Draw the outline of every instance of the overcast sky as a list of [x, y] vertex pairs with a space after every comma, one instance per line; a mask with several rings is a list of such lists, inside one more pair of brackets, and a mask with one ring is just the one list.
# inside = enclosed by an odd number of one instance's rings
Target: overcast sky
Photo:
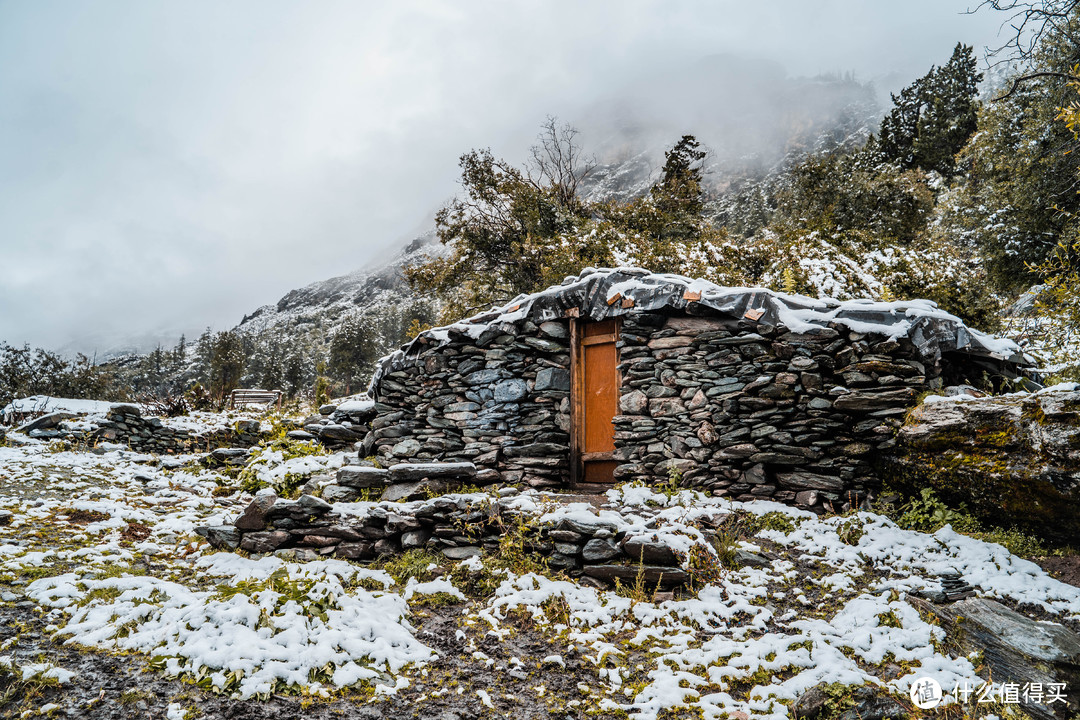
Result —
[[777, 61], [790, 76], [853, 71], [864, 81], [892, 73], [911, 80], [947, 59], [954, 44], [992, 45], [1003, 17], [992, 13], [962, 14], [973, 2], [910, 0], [898, 4], [867, 0], [659, 1], [315, 2], [261, 0], [197, 2], [0, 0], [0, 341], [101, 351], [118, 337], [233, 327], [246, 313], [288, 291], [390, 257], [393, 246], [422, 229], [424, 219], [456, 190], [457, 157], [469, 148], [491, 146], [497, 155], [521, 158], [547, 113], [571, 121], [591, 102], [642, 76], [673, 71], [715, 53]]

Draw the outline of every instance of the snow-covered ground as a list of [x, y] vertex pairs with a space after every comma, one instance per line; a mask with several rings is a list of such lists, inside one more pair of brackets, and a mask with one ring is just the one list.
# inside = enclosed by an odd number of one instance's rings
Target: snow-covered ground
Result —
[[[196, 526], [230, 523], [251, 498], [239, 494], [220, 496], [218, 476], [193, 464], [165, 471], [153, 457], [115, 449], [104, 454], [61, 452], [31, 442], [0, 449], [0, 507], [12, 512], [11, 523], [0, 528], [0, 607], [6, 617], [27, 603], [40, 613], [45, 632], [60, 643], [147, 658], [158, 676], [179, 676], [206, 690], [254, 703], [274, 693], [297, 692], [352, 706], [437, 707], [455, 697], [497, 716], [592, 712], [598, 717], [655, 718], [676, 708], [706, 717], [788, 718], [792, 700], [817, 683], [870, 684], [903, 699], [918, 676], [933, 676], [948, 693], [959, 682], [979, 683], [979, 660], [949, 652], [942, 629], [907, 602], [909, 592], [940, 587], [936, 576], [956, 570], [983, 595], [1033, 607], [1068, 624], [1080, 622], [1080, 589], [1052, 579], [1034, 564], [946, 528], [932, 535], [903, 530], [882, 516], [866, 513], [824, 518], [770, 502], [734, 503], [685, 491], [669, 497], [638, 486], [612, 490], [599, 518], [622, 530], [651, 531], [675, 548], [716, 554], [701, 519], [722, 512], [766, 517], [765, 528], [740, 546], [771, 558], [767, 566], [727, 570], [696, 592], [661, 601], [592, 587], [557, 574], [496, 570], [497, 588], [491, 596], [472, 595], [465, 579], [485, 571], [485, 560], [440, 561], [427, 580], [398, 583], [388, 572], [334, 559], [299, 564], [279, 557], [252, 558], [214, 550], [193, 532]], [[551, 522], [596, 513], [590, 504], [559, 504], [527, 491], [514, 504], [530, 522]], [[70, 685], [79, 682], [78, 673], [45, 659], [17, 664], [18, 673]], [[16, 668], [20, 635], [0, 646], [0, 662]], [[182, 707], [202, 707], [198, 698], [160, 698], [178, 718]]]

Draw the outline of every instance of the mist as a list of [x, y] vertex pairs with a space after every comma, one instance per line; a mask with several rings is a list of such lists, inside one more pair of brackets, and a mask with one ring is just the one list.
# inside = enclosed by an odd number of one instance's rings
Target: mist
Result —
[[[1003, 15], [963, 14], [969, 3], [925, 0], [898, 5], [837, 0], [813, 3], [791, 0], [763, 6], [725, 2], [594, 2], [444, 3], [151, 2], [0, 3], [0, 341], [91, 353], [126, 344], [173, 343], [180, 333], [231, 327], [246, 313], [302, 285], [389, 259], [457, 189], [457, 157], [473, 147], [486, 147], [515, 162], [523, 160], [547, 114], [578, 125], [585, 149], [608, 154], [643, 136], [653, 146], [695, 131], [721, 157], [782, 151], [795, 79], [846, 73], [873, 85], [878, 99], [947, 60], [957, 40], [981, 48], [994, 43]], [[814, 113], [833, 113], [836, 99], [808, 92], [801, 102]]]

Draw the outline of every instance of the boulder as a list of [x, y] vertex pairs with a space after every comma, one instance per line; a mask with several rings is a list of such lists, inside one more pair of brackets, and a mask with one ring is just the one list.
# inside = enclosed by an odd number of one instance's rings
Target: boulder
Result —
[[960, 400], [937, 400], [933, 398], [912, 410], [897, 436], [897, 444], [882, 463], [891, 487], [916, 495], [923, 487], [930, 487], [949, 505], [965, 504], [979, 518], [996, 525], [1009, 526], [1018, 525], [1032, 533], [1067, 544], [1080, 536], [1080, 390], [1048, 389], [1034, 393], [984, 397], [961, 396]]
[[[1080, 688], [1080, 636], [1059, 624], [1032, 620], [989, 598], [972, 597], [953, 603], [941, 605], [911, 596], [908, 601], [918, 609], [928, 612], [939, 618], [948, 638], [965, 652], [981, 652], [992, 678], [998, 683], [1013, 682], [1020, 684], [1029, 683], [1065, 683], [1068, 689]], [[1028, 715], [1045, 720], [1073, 717], [1080, 711], [1080, 694], [1066, 692], [1067, 702], [1048, 705], [1026, 701], [1021, 696], [1021, 707]]]

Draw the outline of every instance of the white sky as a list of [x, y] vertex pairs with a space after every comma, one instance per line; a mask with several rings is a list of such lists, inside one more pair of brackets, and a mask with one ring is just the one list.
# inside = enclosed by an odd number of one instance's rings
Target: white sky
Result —
[[986, 11], [964, 16], [971, 3], [951, 0], [822, 0], [726, 1], [557, 0], [469, 2], [138, 1], [30, 2], [0, 0], [0, 341], [102, 351], [118, 337], [232, 327], [242, 315], [304, 284], [351, 271], [392, 255], [390, 246], [420, 231], [427, 216], [456, 191], [457, 157], [471, 148], [491, 146], [497, 155], [522, 158], [547, 113], [578, 123], [575, 113], [640, 77], [675, 71], [717, 53], [777, 61], [791, 75], [854, 71], [861, 80], [897, 73], [905, 82], [946, 61], [956, 42], [992, 46], [1003, 16]]

